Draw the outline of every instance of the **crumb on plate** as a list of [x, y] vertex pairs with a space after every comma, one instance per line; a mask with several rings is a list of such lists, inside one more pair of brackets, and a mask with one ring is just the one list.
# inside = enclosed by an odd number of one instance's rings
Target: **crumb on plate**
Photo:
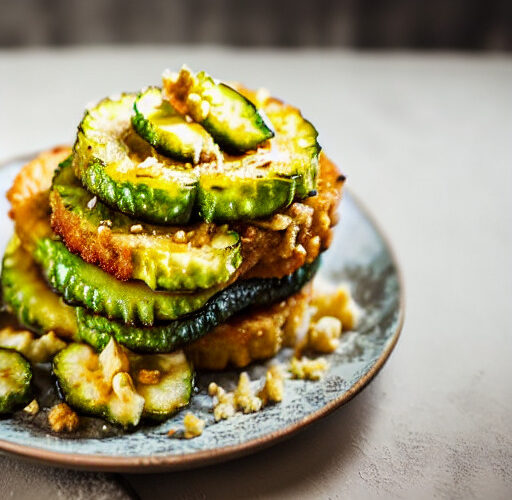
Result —
[[79, 425], [79, 416], [65, 403], [61, 403], [52, 407], [48, 415], [48, 421], [51, 427], [54, 432], [62, 432], [64, 431], [71, 432], [77, 429]]
[[203, 432], [205, 425], [205, 420], [198, 417], [191, 413], [187, 413], [185, 416], [183, 421], [185, 430], [184, 435], [185, 439], [189, 439], [200, 436]]
[[36, 415], [39, 411], [39, 405], [36, 399], [34, 399], [22, 410], [30, 415]]
[[289, 370], [292, 376], [292, 378], [306, 380], [320, 380], [328, 368], [329, 365], [325, 358], [321, 357], [315, 359], [311, 359], [305, 356], [300, 359], [293, 357], [291, 360]]

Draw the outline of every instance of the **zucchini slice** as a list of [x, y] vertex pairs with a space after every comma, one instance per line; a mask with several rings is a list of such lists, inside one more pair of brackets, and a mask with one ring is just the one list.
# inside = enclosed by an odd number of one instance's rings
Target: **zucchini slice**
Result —
[[24, 406], [30, 401], [32, 393], [32, 372], [30, 364], [21, 354], [13, 350], [0, 348], [0, 414], [5, 414], [13, 412], [17, 408]]
[[186, 223], [194, 213], [208, 222], [252, 219], [268, 216], [291, 203], [294, 198], [303, 198], [315, 192], [320, 146], [316, 142], [317, 133], [313, 126], [305, 120], [297, 109], [273, 99], [263, 100], [263, 107], [275, 123], [275, 136], [257, 149], [236, 157], [224, 152], [216, 161], [203, 162], [193, 167], [191, 163], [179, 162], [159, 153], [145, 140], [134, 131], [131, 124], [132, 110], [135, 99], [134, 94], [126, 94], [118, 100], [106, 99], [87, 112], [79, 127], [73, 155], [73, 166], [76, 174], [86, 189], [117, 210], [150, 222], [161, 224]]
[[113, 337], [121, 344], [136, 352], [162, 353], [169, 352], [180, 346], [191, 342], [201, 337], [236, 314], [249, 307], [266, 306], [284, 299], [300, 290], [315, 275], [320, 262], [319, 258], [312, 263], [302, 267], [294, 273], [283, 278], [240, 280], [217, 294], [200, 310], [186, 317], [165, 324], [146, 328], [124, 325], [101, 316], [92, 314], [83, 308], [77, 308], [77, 314], [80, 338], [101, 351]]
[[139, 355], [132, 353], [128, 354], [131, 375], [135, 383], [136, 390], [145, 400], [143, 416], [150, 419], [157, 420], [166, 419], [188, 404], [191, 398], [194, 378], [192, 367], [182, 351], [179, 351], [167, 354], [151, 354]]
[[202, 162], [215, 160], [220, 154], [218, 147], [214, 144], [212, 137], [197, 123], [189, 122], [173, 108], [169, 102], [163, 99], [161, 88], [151, 87], [142, 92], [135, 101], [134, 106], [135, 115], [131, 118], [133, 127], [138, 134], [163, 154], [179, 160], [196, 164]]
[[47, 333], [53, 331], [60, 336], [74, 338], [77, 332], [76, 314], [74, 308], [66, 305], [61, 298], [50, 290], [42, 278], [32, 257], [22, 247], [19, 239], [15, 234], [8, 244], [4, 256], [0, 281], [2, 286], [3, 301], [8, 311], [15, 315], [21, 325], [40, 334]]
[[242, 262], [240, 237], [226, 226], [218, 226], [201, 223], [186, 228], [148, 225], [113, 210], [101, 202], [93, 199], [76, 178], [69, 158], [60, 167], [54, 178], [50, 201], [52, 212], [52, 227], [64, 240], [68, 249], [79, 254], [87, 262], [100, 265], [103, 270], [122, 280], [137, 279], [146, 283], [150, 288], [174, 291], [204, 289], [227, 282]]
[[62, 242], [46, 238], [39, 241], [34, 254], [34, 258], [50, 286], [70, 304], [83, 306], [95, 313], [120, 320], [127, 324], [140, 323], [144, 325], [151, 325], [158, 320], [172, 320], [201, 308], [219, 289], [212, 288], [195, 293], [178, 293], [153, 291], [146, 285], [138, 281], [122, 282], [94, 265], [86, 263], [77, 255], [70, 252]]
[[180, 224], [188, 222], [195, 200], [197, 179], [193, 172], [190, 164], [175, 164], [165, 156], [159, 154], [133, 131], [131, 124], [135, 94], [124, 94], [118, 99], [106, 98], [87, 111], [80, 124], [74, 148], [73, 165], [77, 175], [88, 190], [99, 197], [106, 203], [128, 214], [136, 216], [144, 216], [145, 220], [167, 224], [176, 223]]
[[57, 379], [60, 390], [69, 405], [84, 413], [102, 417], [111, 422], [126, 428], [136, 426], [142, 417], [154, 420], [164, 420], [189, 403], [192, 394], [193, 380], [192, 368], [182, 351], [169, 354], [139, 355], [127, 352], [112, 340], [99, 355], [87, 344], [72, 344], [55, 356], [53, 363], [53, 371]]
[[[143, 412], [144, 400], [136, 391], [131, 376], [126, 372], [127, 358], [125, 362], [126, 366], [123, 366], [123, 360], [100, 357], [91, 347], [84, 344], [74, 343], [59, 352], [54, 358], [52, 368], [57, 380], [60, 391], [68, 404], [80, 412], [101, 417], [112, 423], [128, 428], [138, 425]], [[120, 355], [126, 357], [125, 353]]]
[[200, 124], [212, 135], [214, 139], [224, 150], [235, 154], [239, 154], [255, 148], [261, 143], [275, 135], [271, 125], [263, 112], [257, 109], [252, 102], [234, 89], [223, 83], [217, 83], [207, 74], [203, 71], [195, 75], [190, 70], [184, 66], [179, 73], [166, 72], [163, 77], [163, 83], [166, 95], [170, 102], [183, 114], [188, 114], [195, 121]]

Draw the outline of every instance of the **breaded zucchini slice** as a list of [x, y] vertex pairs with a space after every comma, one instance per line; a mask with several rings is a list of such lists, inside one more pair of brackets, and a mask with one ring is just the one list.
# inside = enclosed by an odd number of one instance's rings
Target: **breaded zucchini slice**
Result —
[[311, 264], [304, 266], [291, 275], [278, 279], [260, 279], [240, 280], [213, 296], [202, 309], [186, 317], [160, 325], [144, 328], [126, 325], [108, 319], [102, 316], [92, 314], [82, 307], [77, 309], [80, 338], [100, 351], [114, 337], [119, 343], [136, 352], [165, 353], [196, 340], [247, 308], [268, 306], [285, 299], [296, 293], [313, 278], [318, 268], [320, 258]]
[[[79, 127], [73, 155], [73, 166], [76, 174], [86, 189], [117, 210], [144, 220], [160, 224], [187, 223], [193, 213], [207, 222], [241, 220], [265, 217], [290, 204], [295, 197], [303, 198], [314, 193], [320, 147], [317, 142], [317, 132], [297, 109], [274, 100], [265, 101], [263, 107], [268, 106], [275, 122], [275, 136], [253, 151], [248, 151], [241, 155], [219, 154], [212, 160], [195, 164], [174, 160], [156, 150], [151, 144], [156, 136], [145, 132], [141, 125], [137, 130], [143, 137], [136, 132], [131, 124], [135, 94], [126, 94], [117, 99], [105, 99], [87, 111]], [[239, 110], [225, 108], [236, 117]], [[248, 100], [237, 93], [242, 100]], [[162, 144], [157, 144], [161, 152]]]
[[100, 265], [102, 269], [121, 280], [134, 279], [141, 280], [153, 289], [186, 290], [206, 289], [227, 282], [242, 262], [240, 237], [225, 225], [219, 226], [203, 223], [183, 228], [150, 225], [133, 219], [112, 209], [89, 194], [74, 176], [70, 157], [61, 165], [54, 178], [50, 199], [52, 214], [51, 220], [54, 231], [62, 237], [69, 250], [79, 254], [87, 262]]

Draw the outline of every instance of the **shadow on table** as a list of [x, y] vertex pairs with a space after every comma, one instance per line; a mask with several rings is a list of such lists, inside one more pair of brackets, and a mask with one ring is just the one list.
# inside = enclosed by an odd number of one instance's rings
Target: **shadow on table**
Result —
[[349, 403], [295, 437], [252, 455], [221, 464], [209, 466], [193, 470], [147, 475], [124, 475], [125, 479], [131, 484], [142, 499], [158, 500], [165, 498], [196, 498], [221, 499], [257, 497], [264, 497], [271, 493], [275, 495], [292, 487], [294, 491], [301, 491], [301, 484], [307, 484], [320, 476], [339, 475], [355, 451], [355, 447], [372, 421], [372, 400], [377, 396], [379, 381], [375, 382]]

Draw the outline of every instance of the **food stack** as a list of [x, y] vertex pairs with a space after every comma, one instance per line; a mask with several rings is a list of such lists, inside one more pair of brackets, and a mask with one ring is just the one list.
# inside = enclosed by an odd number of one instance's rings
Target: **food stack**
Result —
[[271, 97], [265, 91], [252, 92], [238, 85], [219, 83], [203, 72], [195, 74], [185, 67], [178, 73], [165, 72], [162, 86], [104, 99], [88, 109], [79, 125], [73, 149], [61, 147], [42, 154], [22, 169], [8, 195], [16, 231], [6, 250], [2, 272], [3, 300], [22, 326], [42, 335], [51, 332], [72, 342], [55, 356], [52, 366], [64, 398], [71, 407], [127, 427], [137, 425], [142, 417], [164, 419], [190, 401], [194, 369], [222, 369], [229, 365], [240, 367], [272, 356], [284, 345], [292, 343], [311, 296], [311, 281], [319, 266], [319, 254], [329, 246], [344, 178], [320, 150], [315, 128], [293, 107]]

